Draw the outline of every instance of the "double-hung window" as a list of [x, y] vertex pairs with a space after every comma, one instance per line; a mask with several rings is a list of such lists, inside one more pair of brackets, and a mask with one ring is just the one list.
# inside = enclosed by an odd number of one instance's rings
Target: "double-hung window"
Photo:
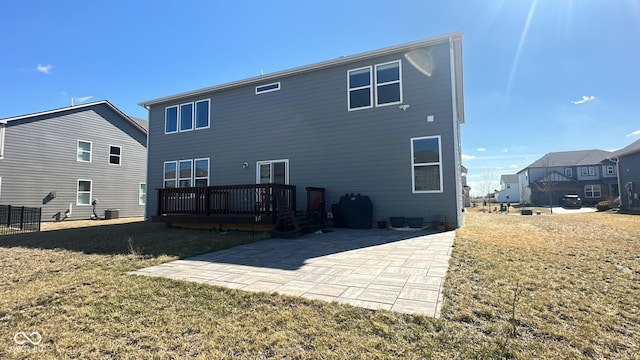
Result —
[[371, 66], [361, 68], [348, 71], [348, 109], [353, 110], [371, 108], [373, 103], [372, 78], [372, 70]]
[[376, 106], [384, 106], [402, 103], [401, 70], [401, 64], [399, 60], [387, 63], [375, 65], [376, 99]]
[[169, 161], [164, 163], [163, 180], [164, 188], [177, 188], [177, 161]]
[[77, 198], [76, 205], [91, 205], [92, 189], [92, 180], [77, 180]]
[[566, 177], [572, 178], [573, 176], [572, 168], [565, 168], [564, 171]]
[[606, 168], [606, 174], [609, 175], [614, 175], [615, 173], [615, 169], [613, 165], [607, 165]]
[[209, 186], [209, 158], [203, 158], [201, 159], [194, 159], [195, 166], [195, 170], [194, 179], [195, 186]]
[[165, 108], [165, 134], [168, 134], [208, 128], [210, 125], [210, 100], [206, 99], [182, 104]]
[[120, 146], [109, 145], [109, 164], [116, 165], [121, 165], [122, 149]]
[[139, 205], [145, 205], [146, 203], [146, 198], [147, 188], [146, 183], [140, 183], [139, 186]]
[[91, 162], [92, 158], [92, 143], [88, 141], [77, 140], [77, 161], [82, 162]]
[[192, 187], [193, 165], [193, 160], [180, 160], [178, 164], [179, 164], [178, 172], [179, 176], [178, 187], [182, 188], [185, 187]]
[[411, 141], [412, 184], [414, 193], [434, 193], [443, 191], [442, 180], [441, 142], [440, 135], [427, 137], [412, 138]]

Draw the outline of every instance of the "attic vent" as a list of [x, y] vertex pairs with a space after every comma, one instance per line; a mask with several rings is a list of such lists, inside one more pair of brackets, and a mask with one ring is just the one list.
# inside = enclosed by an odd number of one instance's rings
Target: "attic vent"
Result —
[[275, 82], [277, 83], [273, 83], [260, 86], [256, 86], [255, 91], [256, 94], [260, 94], [280, 90], [280, 82]]

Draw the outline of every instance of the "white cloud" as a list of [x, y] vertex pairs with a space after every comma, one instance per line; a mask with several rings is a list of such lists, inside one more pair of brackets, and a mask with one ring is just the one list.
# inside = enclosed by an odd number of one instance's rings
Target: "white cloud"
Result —
[[473, 155], [469, 155], [463, 154], [461, 156], [462, 160], [471, 160], [476, 158], [477, 157]]
[[79, 102], [83, 102], [91, 99], [95, 96], [85, 96], [83, 97], [74, 97], [75, 100]]
[[509, 167], [515, 169], [519, 168], [520, 167], [516, 164], [513, 164]]
[[485, 152], [486, 150], [486, 148], [482, 147], [481, 147], [476, 150], [479, 152]]
[[625, 135], [628, 137], [635, 136], [640, 136], [640, 129], [635, 131], [634, 131], [629, 134]]
[[506, 148], [504, 148], [500, 151], [503, 153], [507, 153], [508, 151], [508, 149]]
[[586, 102], [595, 100], [597, 98], [594, 96], [582, 96], [582, 99], [580, 100], [575, 101], [571, 101], [571, 103], [576, 104], [581, 104]]
[[46, 65], [38, 64], [36, 68], [36, 70], [40, 72], [48, 75], [53, 67], [53, 65], [48, 64]]

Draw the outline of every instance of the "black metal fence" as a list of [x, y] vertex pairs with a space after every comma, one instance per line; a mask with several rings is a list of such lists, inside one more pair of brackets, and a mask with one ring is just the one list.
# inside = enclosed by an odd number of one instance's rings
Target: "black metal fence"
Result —
[[0, 235], [9, 235], [14, 234], [40, 231], [41, 227], [41, 208], [35, 208], [20, 206], [0, 205]]

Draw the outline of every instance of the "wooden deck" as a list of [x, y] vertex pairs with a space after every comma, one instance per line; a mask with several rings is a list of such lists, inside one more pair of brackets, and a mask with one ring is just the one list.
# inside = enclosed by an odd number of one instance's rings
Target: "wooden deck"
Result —
[[277, 198], [285, 199], [288, 209], [296, 210], [296, 187], [292, 185], [276, 184], [247, 184], [245, 185], [234, 185], [180, 188], [167, 188], [157, 189], [157, 214], [150, 219], [155, 222], [163, 222], [170, 226], [208, 227], [243, 228], [251, 228], [270, 229], [276, 224], [278, 212]]

